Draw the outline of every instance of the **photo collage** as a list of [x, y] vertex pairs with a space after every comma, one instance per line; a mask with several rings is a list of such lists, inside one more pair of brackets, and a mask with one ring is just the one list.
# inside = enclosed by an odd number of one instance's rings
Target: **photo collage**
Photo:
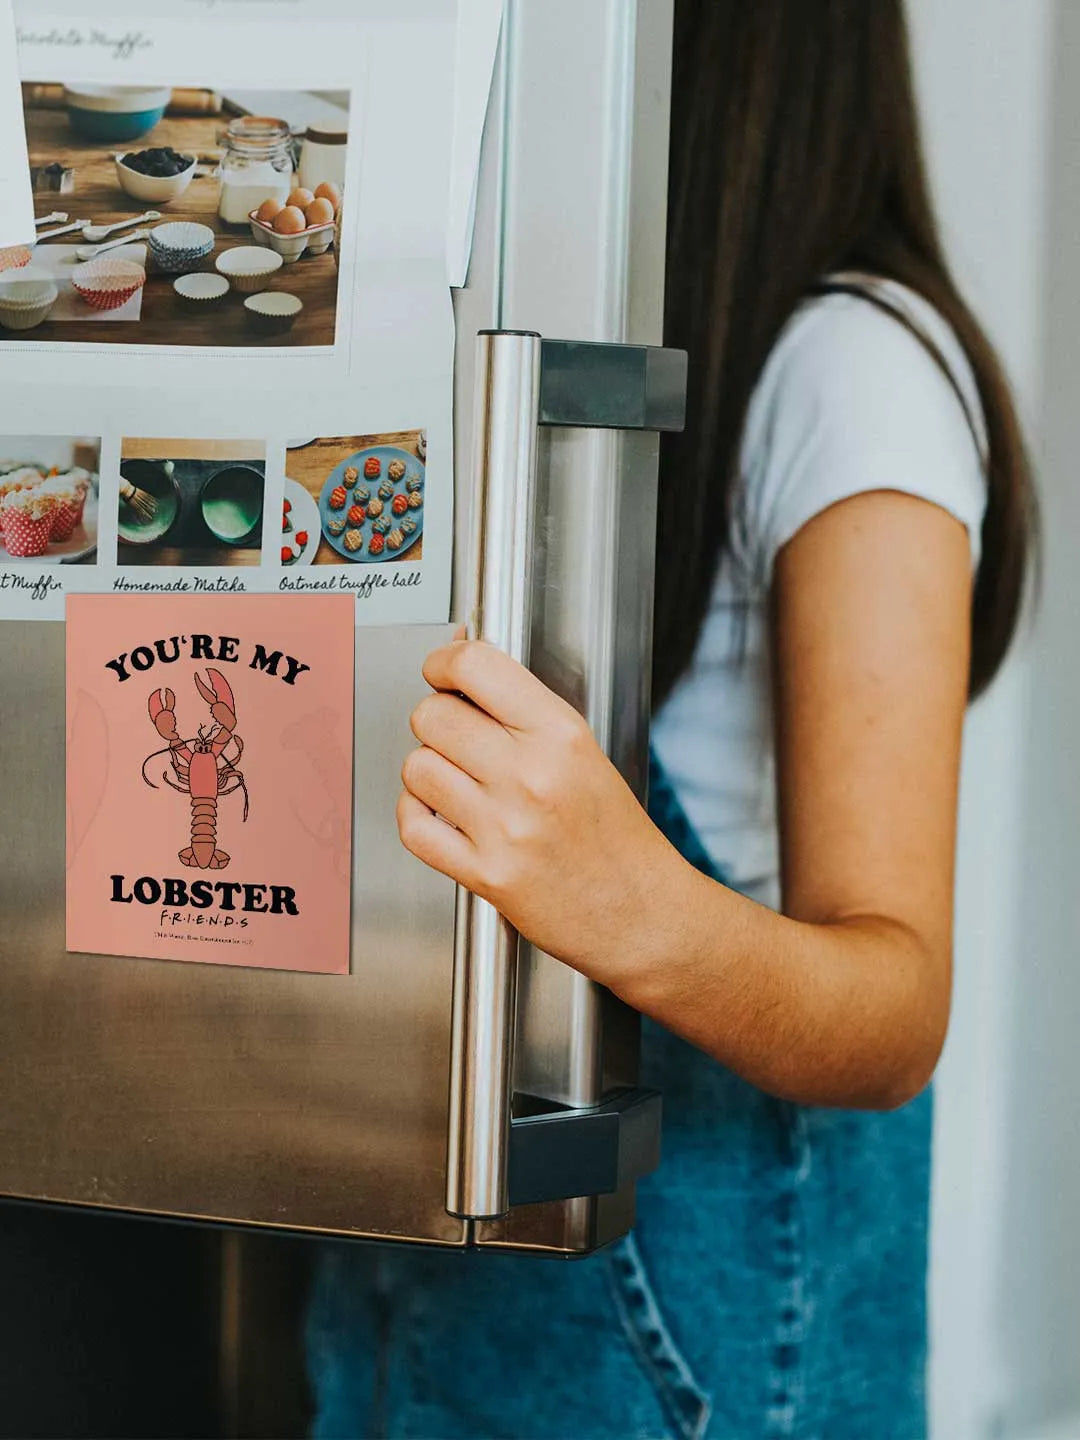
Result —
[[443, 623], [449, 613], [453, 542], [453, 389], [455, 330], [447, 260], [447, 179], [453, 164], [455, 73], [447, 63], [454, 13], [430, 27], [370, 22], [351, 12], [334, 21], [334, 46], [284, 16], [252, 28], [244, 16], [214, 14], [179, 28], [150, 0], [135, 49], [111, 56], [96, 53], [91, 29], [72, 28], [87, 43], [52, 47], [45, 28], [20, 30], [21, 105], [36, 227], [28, 243], [0, 248], [0, 619], [62, 620], [71, 594], [346, 594], [354, 600], [356, 624]]
[[[421, 561], [427, 474], [427, 434], [424, 428], [372, 434], [294, 440], [278, 448], [259, 440], [200, 441], [191, 439], [123, 437], [114, 463], [102, 460], [103, 446], [99, 437], [0, 436], [0, 595], [34, 584], [41, 567], [98, 567], [100, 584], [80, 573], [68, 591], [110, 589], [148, 592], [221, 588], [197, 572], [243, 570], [249, 573], [224, 587], [237, 591], [327, 589], [364, 593], [363, 572], [369, 566]], [[284, 572], [311, 566], [346, 566], [348, 573], [308, 586], [285, 583]], [[105, 509], [116, 524], [100, 526]], [[45, 584], [44, 597], [61, 587]], [[190, 583], [176, 578], [195, 571]]]

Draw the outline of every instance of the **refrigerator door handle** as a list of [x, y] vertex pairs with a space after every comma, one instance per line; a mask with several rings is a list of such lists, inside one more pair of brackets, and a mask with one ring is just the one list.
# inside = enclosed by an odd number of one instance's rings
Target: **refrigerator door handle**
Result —
[[[523, 664], [529, 665], [538, 425], [661, 431], [684, 428], [687, 364], [686, 352], [650, 346], [546, 340], [532, 332], [480, 331], [477, 342], [472, 519], [466, 608], [468, 636], [495, 644]], [[534, 1188], [523, 1178], [512, 1186], [510, 1174], [518, 934], [489, 903], [458, 887], [457, 898], [451, 1036], [451, 1064], [446, 1209], [455, 1216], [477, 1220], [498, 1218]], [[592, 1141], [598, 1130], [575, 1122], [576, 1111], [563, 1112], [556, 1126], [523, 1125], [516, 1142], [519, 1168], [527, 1155], [548, 1154], [548, 1142], [569, 1146], [578, 1134]], [[659, 1104], [638, 1105], [615, 1107], [618, 1114], [646, 1116], [633, 1133], [659, 1129]], [[647, 1168], [655, 1149], [645, 1145], [637, 1162]], [[612, 1134], [617, 1133], [616, 1112], [611, 1113]], [[533, 1137], [545, 1141], [537, 1152]]]
[[[529, 332], [484, 331], [477, 338], [471, 550], [469, 561], [466, 628], [469, 638], [488, 641], [527, 666], [531, 621], [533, 527], [541, 362], [541, 337]], [[446, 1208], [453, 1216], [493, 1219], [509, 1209], [508, 1159], [511, 1112], [518, 944], [517, 931], [487, 902], [459, 886], [457, 893], [451, 1033], [450, 1102]]]

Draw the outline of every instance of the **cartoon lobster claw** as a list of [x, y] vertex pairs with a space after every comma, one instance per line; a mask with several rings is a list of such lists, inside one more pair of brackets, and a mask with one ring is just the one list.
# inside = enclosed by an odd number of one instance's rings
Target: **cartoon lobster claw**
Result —
[[157, 788], [146, 774], [146, 766], [155, 756], [169, 752], [176, 781], [163, 771], [162, 779], [174, 789], [191, 797], [191, 845], [177, 853], [183, 864], [201, 869], [221, 869], [228, 865], [231, 856], [216, 847], [218, 798], [242, 789], [244, 796], [243, 822], [248, 819], [249, 803], [244, 776], [237, 766], [243, 751], [243, 742], [236, 732], [235, 700], [230, 686], [218, 670], [207, 668], [208, 684], [196, 673], [195, 686], [209, 706], [213, 724], [199, 727], [196, 737], [184, 740], [177, 729], [174, 692], [168, 688], [151, 692], [148, 702], [149, 717], [168, 746], [149, 755], [141, 767], [144, 781], [153, 788]]

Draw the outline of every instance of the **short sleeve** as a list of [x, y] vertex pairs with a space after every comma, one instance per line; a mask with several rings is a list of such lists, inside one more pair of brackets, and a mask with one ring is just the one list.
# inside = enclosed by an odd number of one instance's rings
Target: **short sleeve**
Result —
[[[768, 583], [778, 551], [813, 517], [843, 499], [874, 490], [900, 491], [939, 505], [967, 527], [974, 565], [978, 564], [986, 488], [982, 459], [965, 409], [951, 384], [919, 339], [898, 320], [857, 296], [828, 294], [808, 303], [789, 322], [769, 357], [749, 406], [741, 451], [740, 542], [755, 575]], [[914, 296], [920, 307], [914, 319], [939, 348], [979, 424], [980, 411], [971, 370], [952, 332], [938, 313]]]

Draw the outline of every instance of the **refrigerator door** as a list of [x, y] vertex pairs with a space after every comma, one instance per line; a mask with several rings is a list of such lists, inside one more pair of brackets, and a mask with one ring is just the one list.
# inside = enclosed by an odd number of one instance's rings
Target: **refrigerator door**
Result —
[[[582, 1253], [632, 1224], [632, 1186], [598, 1198], [517, 1207], [506, 1219], [479, 1225], [446, 1210], [448, 1094], [455, 888], [408, 856], [398, 841], [394, 816], [400, 766], [412, 744], [407, 715], [424, 692], [421, 658], [450, 633], [445, 626], [356, 630], [356, 729], [380, 763], [356, 768], [351, 976], [332, 977], [66, 953], [64, 937], [64, 626], [44, 623], [0, 623], [0, 762], [5, 802], [0, 837], [0, 1196], [260, 1227], [460, 1246], [476, 1243]], [[511, 4], [486, 131], [470, 284], [458, 297], [456, 554], [466, 554], [476, 331], [513, 326], [583, 340], [660, 342], [671, 0], [549, 0]], [[641, 784], [646, 734], [656, 436], [548, 427], [538, 435], [538, 517], [532, 604], [532, 665], [579, 705], [631, 781]], [[635, 1018], [587, 982], [539, 953], [522, 959], [515, 1085], [518, 1109], [593, 1105], [636, 1079]]]
[[64, 627], [47, 622], [0, 625], [0, 719], [6, 818], [0, 832], [0, 1195], [227, 1222], [463, 1244], [466, 1227], [445, 1211], [443, 1191], [453, 888], [405, 854], [393, 822], [400, 765], [412, 743], [406, 717], [425, 688], [418, 672], [424, 653], [447, 632], [443, 629], [356, 630], [357, 727], [381, 763], [356, 768], [353, 975], [337, 977], [67, 953], [64, 947]]

